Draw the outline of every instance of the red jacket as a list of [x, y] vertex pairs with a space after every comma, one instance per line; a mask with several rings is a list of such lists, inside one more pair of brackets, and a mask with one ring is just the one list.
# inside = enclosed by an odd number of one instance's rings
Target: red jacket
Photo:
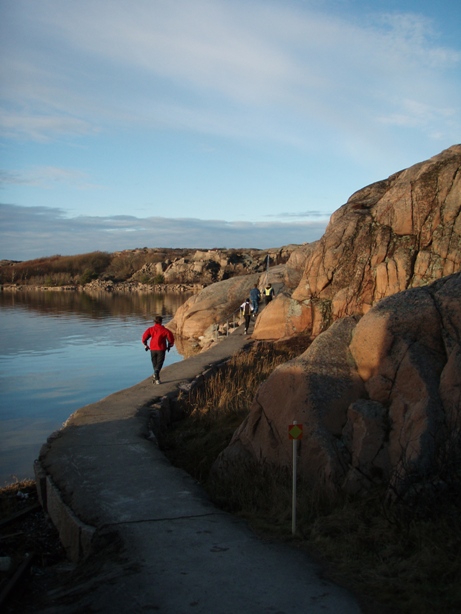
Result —
[[151, 343], [149, 344], [150, 350], [155, 351], [166, 351], [168, 344], [170, 347], [174, 345], [174, 337], [171, 331], [165, 327], [161, 324], [156, 324], [149, 328], [143, 333], [142, 338], [142, 342], [145, 344], [149, 338]]

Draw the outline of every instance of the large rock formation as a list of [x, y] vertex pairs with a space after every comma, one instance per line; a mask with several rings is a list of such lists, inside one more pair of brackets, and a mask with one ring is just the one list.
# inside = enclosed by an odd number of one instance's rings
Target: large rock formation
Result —
[[251, 289], [258, 281], [260, 274], [255, 274], [235, 277], [216, 283], [205, 288], [199, 293], [190, 297], [176, 312], [174, 318], [168, 323], [168, 327], [176, 334], [184, 338], [193, 338], [198, 339], [203, 336], [209, 336], [210, 329], [220, 325], [237, 313], [240, 305], [248, 296]]
[[[284, 293], [270, 304], [258, 318], [253, 335], [257, 339], [278, 339], [285, 335], [305, 331], [311, 332], [314, 337], [336, 320], [349, 315], [365, 313], [382, 298], [412, 287], [420, 286], [460, 270], [461, 260], [461, 145], [455, 145], [432, 158], [362, 189], [351, 196], [346, 204], [334, 213], [323, 237], [311, 249], [292, 254], [293, 260], [306, 258], [302, 277], [294, 291]], [[293, 265], [288, 287], [293, 287], [298, 269]]]
[[282, 286], [286, 269], [285, 265], [272, 266], [269, 273], [257, 273], [234, 277], [210, 285], [191, 297], [177, 310], [173, 319], [167, 326], [178, 335], [187, 339], [209, 339], [212, 335], [217, 326], [224, 325], [228, 319], [238, 315], [239, 307], [248, 296], [251, 289], [257, 284], [262, 288], [267, 280], [274, 285]]
[[292, 443], [288, 437], [288, 426], [295, 420], [302, 424], [304, 432], [299, 451], [299, 473], [311, 486], [332, 493], [342, 490], [357, 492], [377, 482], [387, 484], [394, 492], [403, 493], [411, 485], [435, 476], [439, 484], [449, 460], [460, 456], [461, 426], [461, 274], [457, 273], [424, 287], [411, 289], [384, 299], [363, 317], [351, 316], [338, 321], [317, 337], [305, 353], [298, 358], [278, 367], [258, 391], [249, 415], [215, 463], [214, 472], [221, 479], [240, 473], [242, 464], [248, 461], [290, 466], [292, 459]]
[[227, 250], [223, 249], [199, 250], [176, 259], [171, 262], [162, 263], [163, 270], [158, 271], [158, 264], [156, 271], [162, 273], [166, 283], [200, 283], [206, 285], [228, 279], [232, 277], [264, 271], [266, 267], [268, 258], [271, 265], [278, 265], [287, 261], [295, 246], [285, 246], [285, 247], [266, 250]]

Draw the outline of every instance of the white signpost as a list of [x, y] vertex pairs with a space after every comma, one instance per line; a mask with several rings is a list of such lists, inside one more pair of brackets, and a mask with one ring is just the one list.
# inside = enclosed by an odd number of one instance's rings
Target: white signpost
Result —
[[296, 513], [297, 491], [297, 446], [298, 440], [302, 438], [303, 429], [303, 425], [296, 422], [298, 421], [293, 421], [288, 430], [289, 435], [289, 439], [293, 440], [293, 465], [292, 488], [292, 534], [296, 534]]

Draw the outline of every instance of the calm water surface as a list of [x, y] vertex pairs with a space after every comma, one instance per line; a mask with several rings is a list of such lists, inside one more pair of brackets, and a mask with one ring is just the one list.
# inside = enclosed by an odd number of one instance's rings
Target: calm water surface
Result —
[[[33, 477], [33, 462], [37, 457], [42, 444], [78, 408], [97, 401], [115, 392], [136, 384], [151, 375], [152, 369], [149, 353], [145, 352], [140, 340], [143, 331], [151, 324], [156, 313], [164, 316], [165, 324], [189, 295], [90, 295], [71, 292], [0, 293], [0, 486], [18, 479]], [[174, 347], [166, 356], [165, 366], [183, 358]]]

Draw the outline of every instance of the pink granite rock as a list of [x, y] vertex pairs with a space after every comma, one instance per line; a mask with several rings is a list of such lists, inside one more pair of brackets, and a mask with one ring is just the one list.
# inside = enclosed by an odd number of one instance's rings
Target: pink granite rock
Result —
[[317, 337], [304, 354], [276, 369], [258, 391], [248, 417], [236, 432], [231, 442], [215, 463], [214, 470], [219, 475], [228, 475], [245, 460], [289, 466], [291, 462], [291, 445], [287, 433], [288, 426], [294, 419], [303, 424], [304, 432], [299, 454], [300, 473], [308, 483], [331, 494], [339, 491], [358, 492], [375, 483], [382, 483], [401, 493], [412, 480], [438, 473], [441, 449], [461, 433], [461, 273], [441, 279], [425, 287], [413, 288], [384, 299], [360, 319], [356, 316], [339, 320]]
[[360, 190], [351, 196], [346, 204], [334, 213], [324, 235], [308, 253], [302, 277], [291, 298], [312, 313], [310, 321], [304, 319], [286, 323], [286, 306], [277, 298], [266, 313], [262, 313], [256, 325], [253, 337], [259, 339], [280, 339], [288, 328], [294, 333], [307, 332], [316, 336], [337, 319], [354, 314], [364, 314], [381, 299], [409, 288], [424, 285], [461, 269], [461, 145], [455, 145], [434, 157]]
[[252, 287], [258, 282], [260, 275], [256, 273], [251, 275], [239, 276], [213, 284], [205, 288], [199, 293], [190, 297], [176, 312], [174, 319], [167, 324], [175, 334], [185, 338], [198, 338], [204, 335], [209, 328], [223, 323], [229, 317], [238, 310], [243, 301], [247, 298]]

